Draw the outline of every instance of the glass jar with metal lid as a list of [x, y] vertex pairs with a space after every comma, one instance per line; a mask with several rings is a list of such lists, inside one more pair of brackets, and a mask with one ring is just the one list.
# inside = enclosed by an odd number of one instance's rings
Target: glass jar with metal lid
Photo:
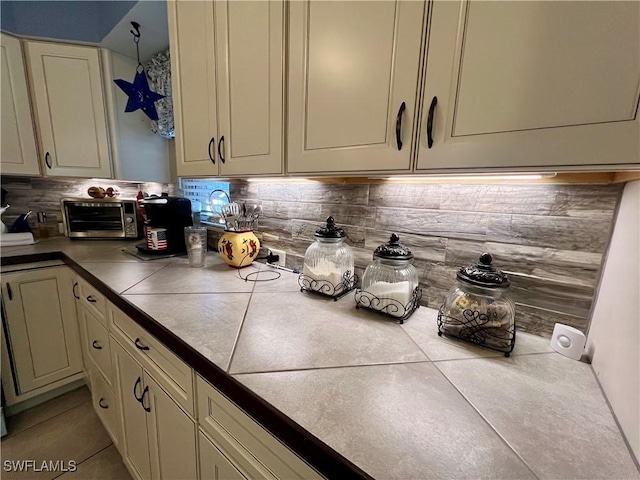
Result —
[[510, 284], [506, 274], [492, 266], [492, 256], [488, 253], [483, 253], [477, 263], [460, 268], [457, 274], [457, 285], [451, 290], [439, 312], [438, 319], [438, 334], [457, 338], [471, 343], [502, 352], [508, 357], [515, 344], [515, 305], [506, 292]]
[[308, 291], [322, 294], [332, 297], [336, 300], [354, 288], [358, 278], [354, 273], [354, 256], [352, 248], [345, 243], [346, 235], [344, 230], [336, 226], [334, 219], [330, 216], [326, 221], [326, 225], [315, 232], [315, 242], [309, 246], [305, 253], [303, 271], [298, 280], [302, 291]]
[[374, 252], [374, 260], [365, 270], [362, 281], [362, 287], [355, 292], [356, 308], [363, 308], [390, 316], [402, 323], [418, 308], [422, 293], [419, 284], [417, 271], [412, 264], [413, 255], [409, 248], [399, 243], [399, 237], [396, 233], [392, 234], [388, 243], [378, 246]]

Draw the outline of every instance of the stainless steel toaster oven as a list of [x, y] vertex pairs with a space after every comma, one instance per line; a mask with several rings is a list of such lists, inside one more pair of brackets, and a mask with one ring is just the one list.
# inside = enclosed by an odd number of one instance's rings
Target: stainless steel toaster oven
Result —
[[129, 238], [133, 239], [142, 237], [142, 222], [136, 200], [62, 198], [61, 203], [65, 233], [69, 238]]

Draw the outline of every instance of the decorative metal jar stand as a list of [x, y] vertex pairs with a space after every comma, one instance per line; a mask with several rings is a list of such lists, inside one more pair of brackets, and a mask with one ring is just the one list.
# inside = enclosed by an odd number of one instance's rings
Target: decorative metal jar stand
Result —
[[357, 289], [355, 295], [356, 309], [366, 309], [391, 318], [401, 324], [412, 315], [415, 310], [420, 306], [420, 301], [422, 297], [422, 288], [416, 287], [413, 292], [410, 301], [405, 305], [395, 299], [383, 297], [381, 298], [361, 289]]
[[341, 298], [354, 289], [358, 281], [358, 275], [347, 270], [342, 276], [342, 280], [339, 284], [335, 285], [331, 282], [323, 279], [318, 280], [300, 273], [298, 280], [301, 292], [305, 291], [329, 297], [336, 301]]
[[[443, 334], [447, 336], [452, 337], [496, 351], [504, 353], [505, 357], [509, 357], [514, 348], [516, 332], [515, 323], [507, 327], [500, 327], [490, 326], [490, 320], [489, 315], [480, 312], [476, 310], [467, 309], [462, 311], [462, 318], [456, 318], [445, 315], [442, 307], [439, 311], [437, 320], [439, 337]], [[505, 347], [501, 348], [502, 343]]]

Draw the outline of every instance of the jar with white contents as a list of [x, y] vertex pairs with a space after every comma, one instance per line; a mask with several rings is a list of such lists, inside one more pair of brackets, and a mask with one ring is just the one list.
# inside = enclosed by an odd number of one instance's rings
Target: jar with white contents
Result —
[[366, 268], [362, 281], [362, 288], [356, 291], [356, 308], [363, 308], [387, 315], [402, 323], [418, 308], [422, 293], [419, 284], [417, 271], [412, 264], [413, 256], [409, 248], [399, 243], [399, 235], [392, 234], [388, 243], [378, 246], [374, 252], [374, 261]]
[[438, 314], [438, 334], [457, 338], [481, 346], [502, 352], [508, 357], [515, 346], [515, 306], [507, 293], [510, 283], [506, 274], [492, 266], [492, 255], [483, 252], [477, 263], [460, 268], [457, 274], [457, 285], [451, 290]]
[[352, 248], [345, 242], [346, 234], [344, 230], [336, 226], [334, 218], [330, 216], [327, 218], [325, 226], [317, 230], [315, 234], [315, 242], [309, 246], [305, 253], [303, 271], [299, 278], [299, 283], [301, 290], [325, 295], [337, 299], [343, 296], [354, 288], [358, 278], [354, 273], [354, 256]]

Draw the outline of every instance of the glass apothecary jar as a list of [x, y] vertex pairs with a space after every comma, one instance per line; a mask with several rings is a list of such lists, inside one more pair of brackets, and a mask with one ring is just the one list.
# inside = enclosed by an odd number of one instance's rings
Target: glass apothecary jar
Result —
[[374, 260], [366, 269], [363, 276], [361, 289], [355, 291], [356, 308], [362, 308], [370, 310], [389, 316], [402, 323], [419, 307], [419, 302], [422, 296], [422, 292], [419, 286], [417, 271], [412, 264], [413, 255], [407, 247], [399, 243], [399, 235], [392, 234], [388, 243], [378, 246], [374, 252]]
[[303, 271], [300, 275], [298, 281], [302, 291], [307, 291], [332, 297], [336, 300], [352, 290], [356, 286], [357, 278], [354, 272], [354, 256], [352, 248], [345, 243], [346, 235], [343, 229], [336, 226], [334, 220], [331, 216], [326, 219], [326, 225], [315, 232], [315, 242], [309, 246], [305, 253]]
[[488, 253], [482, 253], [478, 263], [460, 268], [457, 274], [457, 284], [448, 295], [438, 314], [438, 334], [457, 338], [481, 346], [502, 352], [508, 357], [515, 346], [515, 306], [507, 293], [510, 283], [506, 274], [492, 266], [492, 256]]

